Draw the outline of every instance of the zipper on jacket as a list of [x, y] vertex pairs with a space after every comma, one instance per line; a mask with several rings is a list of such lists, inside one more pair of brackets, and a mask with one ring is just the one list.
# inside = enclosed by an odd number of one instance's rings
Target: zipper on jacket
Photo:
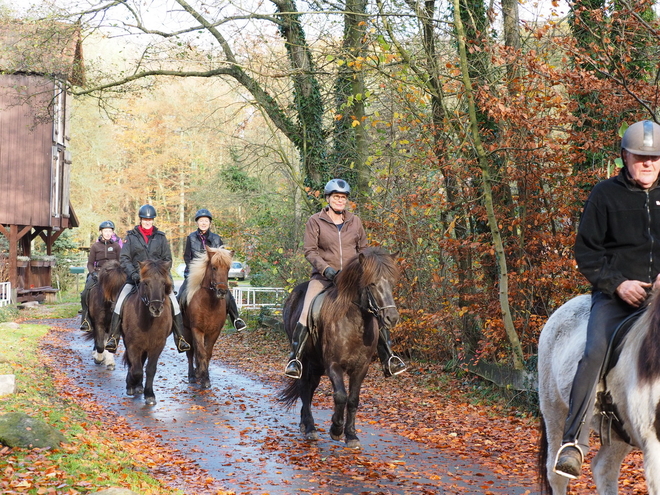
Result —
[[654, 282], [652, 278], [653, 262], [653, 258], [654, 238], [652, 234], [651, 225], [651, 219], [650, 198], [650, 194], [648, 190], [646, 190], [646, 206], [648, 221], [648, 234], [651, 241], [651, 246], [650, 250], [649, 257], [648, 278], [650, 283]]

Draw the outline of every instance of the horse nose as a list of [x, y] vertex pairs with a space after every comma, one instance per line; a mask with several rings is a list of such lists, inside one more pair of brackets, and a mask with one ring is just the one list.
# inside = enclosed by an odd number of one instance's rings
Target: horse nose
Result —
[[163, 312], [164, 306], [161, 302], [160, 304], [152, 304], [149, 306], [150, 312], [153, 317], [160, 317]]
[[388, 328], [392, 328], [398, 323], [399, 319], [399, 314], [397, 310], [393, 308], [388, 308], [384, 313], [383, 318], [385, 323]]

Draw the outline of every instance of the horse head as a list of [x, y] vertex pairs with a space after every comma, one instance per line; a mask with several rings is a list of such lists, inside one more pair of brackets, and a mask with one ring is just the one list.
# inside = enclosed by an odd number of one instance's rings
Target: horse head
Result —
[[393, 289], [396, 283], [399, 272], [395, 262], [395, 257], [380, 247], [371, 247], [366, 249], [350, 262], [337, 276], [336, 283], [341, 290], [347, 291], [349, 286], [358, 286], [359, 305], [362, 310], [374, 316], [381, 326], [392, 328], [399, 322], [399, 316], [393, 296]]
[[223, 248], [211, 248], [206, 246], [207, 256], [206, 274], [204, 279], [203, 286], [215, 294], [218, 299], [224, 298], [229, 291], [228, 278], [228, 272], [234, 252]]
[[139, 291], [141, 300], [147, 307], [152, 317], [157, 318], [161, 316], [165, 308], [165, 301], [173, 289], [173, 283], [169, 272], [171, 267], [171, 262], [163, 261], [154, 261], [148, 260], [143, 262], [139, 262], [140, 270], [140, 278]]

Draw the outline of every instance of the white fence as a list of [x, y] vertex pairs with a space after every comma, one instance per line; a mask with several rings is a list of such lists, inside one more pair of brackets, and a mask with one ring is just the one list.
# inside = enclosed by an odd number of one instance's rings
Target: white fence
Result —
[[283, 288], [259, 287], [233, 287], [232, 293], [239, 309], [259, 309], [263, 307], [281, 308], [285, 299], [289, 293]]
[[10, 282], [0, 283], [0, 307], [6, 306], [11, 303], [11, 286]]

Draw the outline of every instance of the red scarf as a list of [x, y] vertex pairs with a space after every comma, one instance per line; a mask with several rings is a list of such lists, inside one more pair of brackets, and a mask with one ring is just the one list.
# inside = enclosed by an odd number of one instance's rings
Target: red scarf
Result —
[[150, 236], [152, 236], [154, 230], [153, 226], [149, 229], [145, 229], [140, 225], [139, 224], [138, 228], [144, 239], [146, 244], [148, 245]]

